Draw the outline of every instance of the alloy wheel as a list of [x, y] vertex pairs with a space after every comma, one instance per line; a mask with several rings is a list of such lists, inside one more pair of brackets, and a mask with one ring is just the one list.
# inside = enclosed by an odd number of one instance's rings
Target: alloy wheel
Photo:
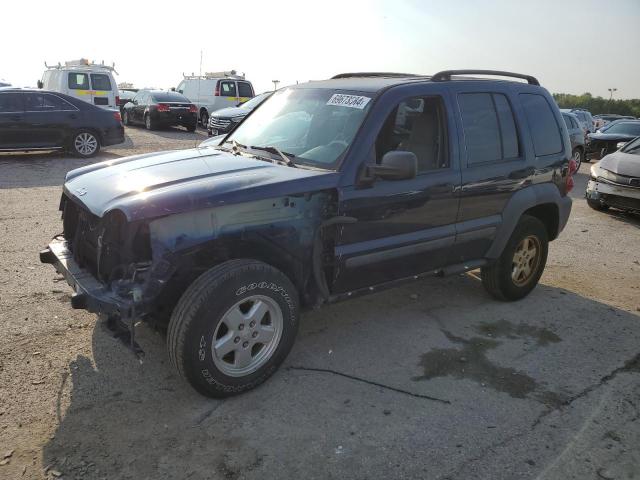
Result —
[[222, 317], [214, 333], [211, 349], [214, 363], [223, 374], [233, 377], [239, 377], [248, 375], [256, 371], [271, 358], [279, 344], [283, 328], [283, 313], [277, 302], [267, 296], [255, 295], [241, 300], [231, 307]]
[[74, 146], [77, 152], [84, 156], [89, 156], [93, 154], [97, 150], [98, 146], [98, 142], [96, 137], [92, 134], [88, 132], [82, 132], [76, 136], [74, 142]]
[[521, 240], [515, 250], [512, 261], [512, 280], [514, 284], [520, 287], [526, 285], [535, 274], [539, 266], [541, 254], [541, 247], [539, 239], [533, 235], [529, 235]]

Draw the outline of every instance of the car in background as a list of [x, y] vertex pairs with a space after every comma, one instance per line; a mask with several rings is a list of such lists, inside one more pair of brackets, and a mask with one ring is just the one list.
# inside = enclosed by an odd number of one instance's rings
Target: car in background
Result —
[[575, 109], [561, 109], [561, 112], [574, 114], [578, 119], [580, 125], [585, 135], [594, 131], [594, 123], [593, 118], [590, 112], [584, 109], [573, 108]]
[[25, 151], [64, 150], [81, 157], [91, 157], [97, 154], [102, 146], [112, 145], [124, 142], [125, 138], [120, 113], [116, 110], [107, 110], [67, 95], [56, 92], [33, 89], [3, 88], [0, 92], [0, 151]]
[[583, 159], [585, 158], [585, 148], [586, 136], [579, 122], [578, 116], [572, 113], [568, 113], [564, 111], [561, 111], [564, 122], [567, 127], [571, 144], [572, 154], [573, 159], [575, 160], [577, 165], [576, 169], [579, 169]]
[[611, 207], [640, 214], [640, 136], [625, 144], [620, 150], [608, 155], [591, 167], [590, 177], [585, 194], [588, 205], [593, 209], [603, 211]]
[[63, 65], [48, 66], [43, 74], [42, 79], [38, 81], [38, 88], [59, 92], [107, 109], [113, 109], [118, 108], [119, 100], [119, 92], [113, 74], [116, 69], [112, 66], [92, 63], [85, 59], [74, 61], [68, 61]]
[[208, 128], [209, 118], [212, 112], [229, 107], [234, 107], [254, 97], [254, 90], [252, 84], [242, 75], [237, 75], [235, 69], [227, 72], [209, 72], [201, 76], [183, 76], [183, 79], [175, 90], [185, 95], [198, 109], [198, 119], [203, 128]]
[[594, 123], [596, 127], [596, 131], [609, 123], [614, 121], [627, 119], [628, 120], [635, 120], [635, 117], [631, 116], [625, 116], [617, 114], [599, 114], [594, 116]]
[[142, 89], [138, 91], [132, 100], [123, 107], [122, 117], [124, 125], [131, 125], [138, 124], [143, 125], [149, 130], [172, 126], [183, 126], [190, 132], [196, 131], [197, 123], [197, 107], [180, 93], [171, 91], [151, 90]]
[[118, 106], [120, 110], [121, 114], [124, 113], [123, 108], [127, 103], [132, 101], [135, 96], [137, 92], [137, 90], [120, 90], [119, 93], [120, 93], [118, 102]]
[[9, 87], [12, 85], [4, 80], [0, 80], [0, 88], [3, 87]]
[[265, 92], [244, 103], [237, 107], [231, 107], [222, 109], [212, 113], [207, 127], [208, 133], [211, 136], [230, 133], [250, 112], [271, 96], [273, 92]]
[[586, 152], [588, 160], [604, 158], [607, 155], [614, 152], [627, 142], [640, 135], [640, 120], [621, 120], [617, 121], [607, 128], [595, 133], [589, 134], [587, 137]]

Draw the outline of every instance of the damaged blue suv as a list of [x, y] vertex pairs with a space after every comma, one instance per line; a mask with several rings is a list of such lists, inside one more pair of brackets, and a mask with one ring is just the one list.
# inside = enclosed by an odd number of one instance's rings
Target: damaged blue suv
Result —
[[249, 114], [234, 132], [211, 146], [127, 157], [86, 166], [67, 174], [60, 205], [64, 233], [40, 253], [41, 261], [52, 264], [73, 288], [72, 307], [95, 312], [126, 334], [129, 343], [140, 353], [134, 335], [136, 321], [147, 320], [166, 326], [169, 355], [180, 374], [200, 393], [218, 398], [254, 388], [272, 375], [291, 350], [298, 327], [300, 310], [378, 290], [427, 275], [446, 275], [480, 268], [483, 285], [492, 296], [502, 300], [520, 300], [536, 286], [545, 266], [549, 242], [557, 237], [569, 219], [574, 168], [567, 129], [552, 98], [534, 77], [506, 72], [458, 69], [428, 76], [388, 73], [353, 73], [281, 89]]

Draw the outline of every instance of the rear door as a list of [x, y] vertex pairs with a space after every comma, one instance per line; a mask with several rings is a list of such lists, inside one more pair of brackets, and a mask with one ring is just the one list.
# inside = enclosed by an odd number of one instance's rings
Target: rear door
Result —
[[68, 89], [65, 93], [89, 103], [93, 103], [93, 95], [92, 97], [89, 73], [85, 72], [71, 71], [66, 73], [66, 81]]
[[115, 101], [115, 85], [113, 85], [109, 74], [101, 73], [90, 73], [91, 88], [92, 104], [102, 107], [117, 108]]
[[237, 86], [235, 80], [220, 80], [220, 98], [222, 98], [223, 102], [221, 105], [216, 105], [216, 110], [223, 108], [236, 106], [238, 102]]
[[251, 83], [246, 81], [236, 81], [237, 88], [238, 102], [240, 104], [245, 102], [254, 97], [254, 92]]
[[26, 146], [28, 137], [24, 123], [24, 108], [22, 94], [21, 92], [0, 92], [0, 150], [20, 148]]
[[520, 120], [515, 113], [516, 98], [508, 90], [490, 82], [475, 85], [468, 82], [452, 82], [451, 89], [456, 98], [462, 156], [462, 182], [460, 194], [460, 206], [456, 227], [456, 241], [451, 260], [456, 263], [483, 258], [489, 248], [502, 221], [502, 213], [512, 194], [524, 185], [534, 170], [532, 165], [527, 165], [524, 145], [522, 141]]

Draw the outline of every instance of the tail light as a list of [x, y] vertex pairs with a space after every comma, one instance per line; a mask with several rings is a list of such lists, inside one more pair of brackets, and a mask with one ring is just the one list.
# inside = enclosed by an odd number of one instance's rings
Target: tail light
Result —
[[115, 119], [119, 122], [123, 121], [122, 120], [120, 112], [114, 112], [113, 115]]
[[214, 96], [220, 96], [220, 81], [217, 81], [216, 83], [216, 87], [214, 91]]
[[169, 112], [170, 110], [170, 109], [169, 105], [160, 103], [160, 104], [157, 105], [157, 111], [160, 112]]
[[569, 162], [568, 170], [566, 179], [565, 184], [566, 189], [566, 193], [569, 193], [574, 187], [574, 181], [573, 176], [577, 171], [578, 166], [576, 161], [572, 158]]
[[116, 96], [115, 99], [116, 106], [119, 106], [120, 104], [120, 97], [118, 96]]
[[195, 105], [191, 104], [189, 108], [189, 112], [193, 113], [197, 113], [197, 107]]

